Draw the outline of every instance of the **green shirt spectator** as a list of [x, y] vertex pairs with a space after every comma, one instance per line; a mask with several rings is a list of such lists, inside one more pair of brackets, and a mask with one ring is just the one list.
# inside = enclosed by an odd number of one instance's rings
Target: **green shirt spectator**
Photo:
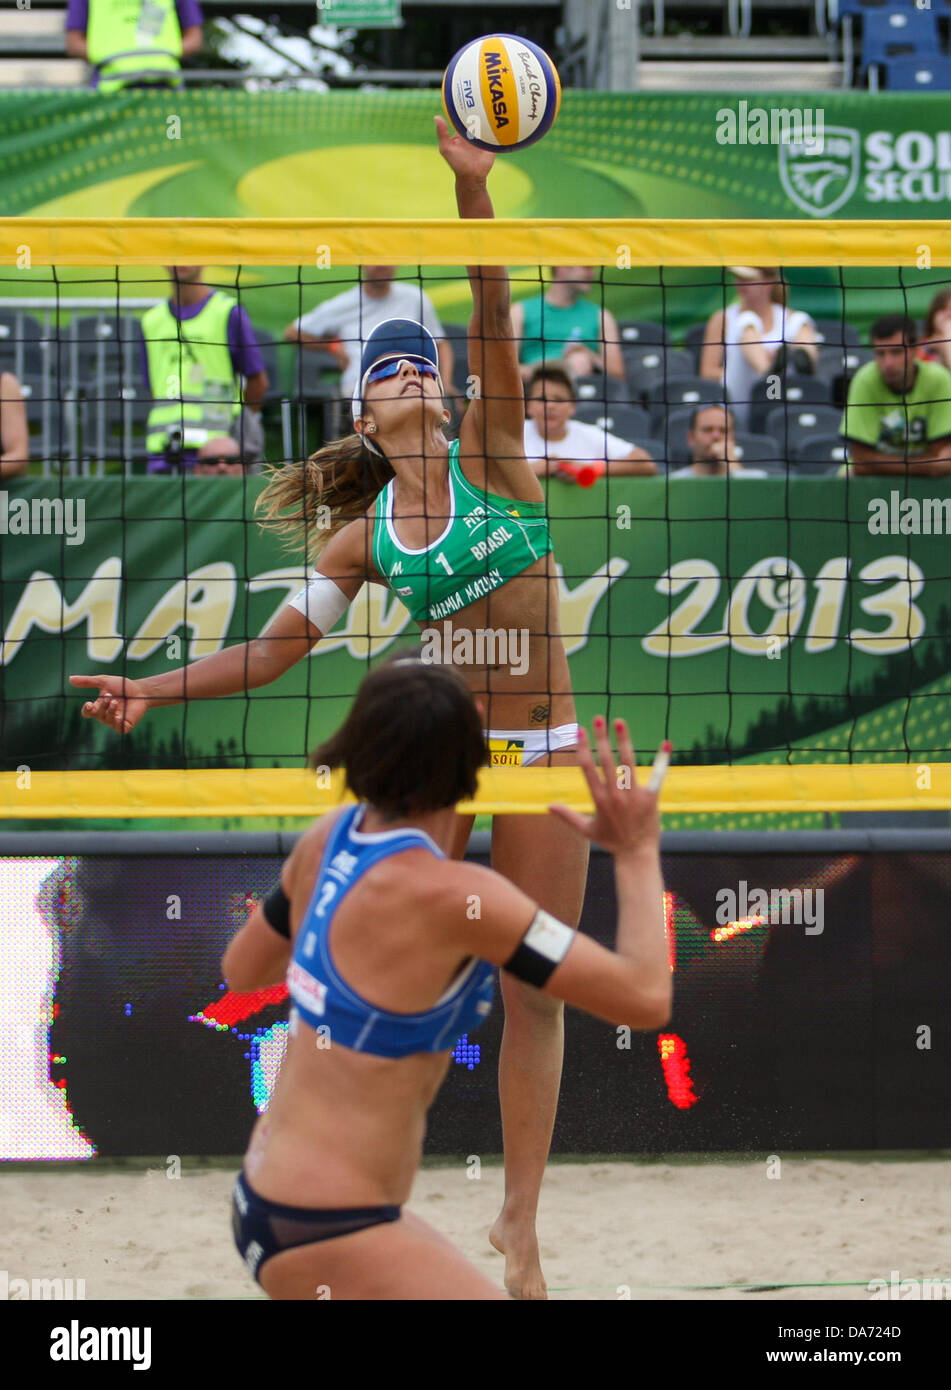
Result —
[[626, 379], [618, 326], [613, 314], [587, 297], [594, 278], [593, 268], [584, 266], [552, 267], [552, 280], [543, 295], [513, 303], [511, 313], [514, 337], [519, 343], [519, 357], [523, 378], [527, 381], [533, 367], [555, 358], [574, 377], [600, 372], [620, 381]]
[[939, 363], [916, 360], [917, 329], [913, 321], [902, 315], [894, 314], [881, 317], [870, 330], [875, 360], [862, 366], [852, 379], [839, 432], [848, 440], [850, 458], [856, 474], [915, 474], [938, 477], [951, 473], [951, 373]]

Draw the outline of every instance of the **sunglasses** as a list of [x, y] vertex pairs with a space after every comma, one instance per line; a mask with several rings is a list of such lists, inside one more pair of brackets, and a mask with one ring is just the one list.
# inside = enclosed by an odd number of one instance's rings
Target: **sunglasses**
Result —
[[404, 363], [414, 366], [421, 374], [437, 378], [438, 370], [429, 360], [415, 357], [408, 357], [389, 361], [378, 366], [372, 367], [368, 370], [365, 380], [367, 384], [396, 376], [399, 372]]

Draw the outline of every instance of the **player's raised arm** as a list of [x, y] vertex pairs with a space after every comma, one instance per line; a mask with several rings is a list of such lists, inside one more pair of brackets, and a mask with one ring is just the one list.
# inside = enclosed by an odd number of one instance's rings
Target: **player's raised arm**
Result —
[[[517, 456], [523, 462], [524, 397], [512, 320], [508, 270], [503, 266], [467, 266], [473, 298], [473, 309], [468, 328], [469, 372], [476, 384], [476, 393], [463, 421], [463, 430], [472, 438], [469, 448], [502, 462]], [[486, 180], [496, 156], [451, 131], [443, 119], [436, 116], [440, 153], [454, 171], [457, 208], [462, 219], [492, 219], [494, 211]]]
[[98, 690], [97, 696], [83, 705], [82, 714], [125, 734], [130, 731], [152, 705], [174, 705], [189, 700], [240, 694], [274, 682], [309, 652], [334, 625], [359, 590], [366, 576], [363, 561], [363, 522], [344, 528], [328, 542], [321, 556], [321, 565], [298, 596], [286, 605], [260, 637], [224, 649], [181, 668], [137, 681], [113, 675], [70, 675], [72, 686]]

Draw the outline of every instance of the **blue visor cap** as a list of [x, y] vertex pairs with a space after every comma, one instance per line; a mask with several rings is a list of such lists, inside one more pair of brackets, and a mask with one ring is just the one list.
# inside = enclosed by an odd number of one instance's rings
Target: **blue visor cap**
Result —
[[385, 358], [421, 358], [431, 363], [438, 373], [438, 354], [435, 340], [430, 332], [421, 324], [412, 320], [395, 318], [384, 321], [373, 330], [366, 341], [361, 357], [359, 379], [355, 389], [352, 404], [353, 417], [357, 418], [362, 412], [362, 399], [366, 375], [375, 363]]

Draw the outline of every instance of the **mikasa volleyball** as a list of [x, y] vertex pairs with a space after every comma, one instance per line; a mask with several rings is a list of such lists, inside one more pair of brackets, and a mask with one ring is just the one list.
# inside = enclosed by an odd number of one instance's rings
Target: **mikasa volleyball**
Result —
[[447, 66], [441, 91], [448, 119], [458, 132], [481, 148], [492, 151], [521, 149], [539, 140], [551, 127], [560, 107], [561, 89], [557, 70], [547, 54], [528, 39], [502, 34], [479, 38], [460, 49]]

